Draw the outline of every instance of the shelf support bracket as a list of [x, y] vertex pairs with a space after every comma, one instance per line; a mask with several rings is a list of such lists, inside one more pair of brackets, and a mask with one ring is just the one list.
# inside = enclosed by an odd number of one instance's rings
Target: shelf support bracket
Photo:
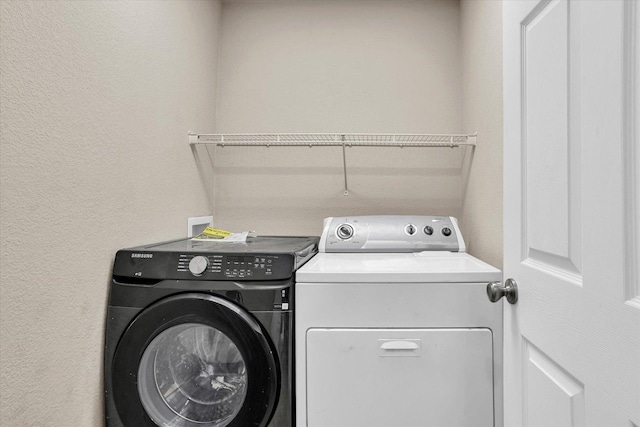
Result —
[[346, 152], [345, 135], [341, 135], [342, 148], [343, 162], [344, 187], [344, 189], [343, 195], [347, 197], [349, 193], [348, 191], [347, 170], [346, 156]]

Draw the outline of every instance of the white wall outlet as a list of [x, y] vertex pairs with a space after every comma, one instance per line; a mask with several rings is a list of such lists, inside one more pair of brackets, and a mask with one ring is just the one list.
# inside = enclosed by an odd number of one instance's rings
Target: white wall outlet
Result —
[[191, 238], [192, 237], [196, 236], [202, 232], [207, 226], [213, 227], [213, 216], [202, 216], [200, 217], [192, 217], [188, 218], [188, 224], [187, 237]]

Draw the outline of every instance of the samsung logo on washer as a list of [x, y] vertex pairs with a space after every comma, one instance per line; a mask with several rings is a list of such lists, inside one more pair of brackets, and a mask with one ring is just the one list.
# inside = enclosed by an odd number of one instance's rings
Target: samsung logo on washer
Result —
[[151, 253], [132, 253], [131, 256], [131, 258], [153, 258], [153, 254]]

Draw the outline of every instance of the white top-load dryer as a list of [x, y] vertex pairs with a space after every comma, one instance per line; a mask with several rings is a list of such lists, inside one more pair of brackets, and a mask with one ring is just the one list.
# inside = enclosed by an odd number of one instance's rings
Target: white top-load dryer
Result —
[[298, 427], [499, 427], [503, 426], [502, 403], [502, 304], [492, 304], [487, 297], [487, 284], [501, 280], [501, 271], [465, 253], [465, 245], [455, 218], [432, 216], [357, 216], [325, 219], [319, 253], [297, 272], [295, 328], [296, 348], [296, 418]]

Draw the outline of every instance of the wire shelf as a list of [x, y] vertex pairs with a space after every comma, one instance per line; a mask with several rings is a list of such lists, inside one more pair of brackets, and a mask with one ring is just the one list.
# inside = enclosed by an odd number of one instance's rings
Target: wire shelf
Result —
[[358, 133], [261, 133], [215, 134], [203, 134], [189, 133], [189, 144], [212, 144], [216, 146], [343, 146], [351, 147], [356, 146], [365, 146], [374, 147], [378, 146], [401, 147], [443, 147], [476, 146], [476, 134], [380, 134]]
[[344, 196], [348, 195], [346, 147], [452, 147], [470, 147], [472, 152], [476, 145], [477, 134], [388, 134], [366, 133], [247, 133], [225, 134], [200, 134], [189, 132], [189, 143], [193, 146], [202, 144], [221, 147], [258, 146], [268, 147], [275, 146], [288, 147], [303, 146], [314, 147], [318, 146], [341, 147], [342, 152], [344, 183]]

